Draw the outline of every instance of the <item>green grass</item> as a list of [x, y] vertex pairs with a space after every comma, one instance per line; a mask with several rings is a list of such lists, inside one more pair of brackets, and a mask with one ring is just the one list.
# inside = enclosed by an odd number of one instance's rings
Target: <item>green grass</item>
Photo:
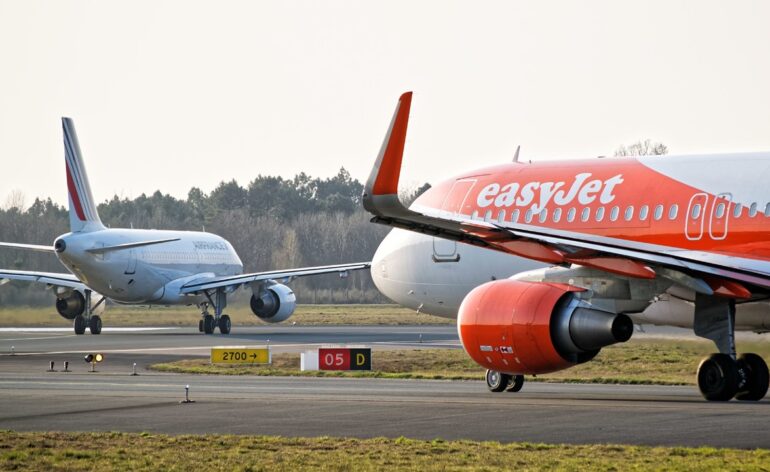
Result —
[[36, 471], [125, 470], [178, 471], [201, 470], [254, 471], [261, 470], [412, 471], [477, 470], [559, 470], [568, 471], [599, 470], [614, 471], [637, 470], [695, 471], [706, 470], [734, 470], [753, 471], [766, 470], [770, 461], [770, 451], [705, 448], [623, 446], [619, 445], [551, 445], [527, 443], [502, 444], [494, 442], [395, 439], [304, 438], [292, 438], [261, 436], [207, 435], [168, 436], [145, 433], [34, 433], [0, 432], [0, 470]]
[[[389, 304], [377, 304], [373, 305], [298, 305], [296, 311], [287, 323], [295, 322], [299, 325], [410, 325], [433, 324], [454, 324], [454, 320], [423, 314], [417, 314], [412, 310]], [[142, 307], [108, 306], [102, 317], [105, 326], [197, 326], [201, 314], [196, 307]], [[53, 326], [70, 326], [71, 322], [59, 316], [52, 304], [51, 308], [36, 308], [24, 307], [0, 309], [0, 326], [7, 327]], [[246, 326], [267, 325], [255, 316], [247, 306], [231, 305], [226, 311], [231, 317], [234, 326]]]
[[[529, 379], [541, 381], [594, 383], [683, 385], [695, 383], [695, 374], [700, 360], [715, 350], [710, 342], [702, 341], [639, 340], [606, 348], [593, 360], [566, 370]], [[302, 376], [365, 377], [431, 379], [470, 380], [483, 378], [483, 369], [472, 361], [464, 351], [455, 349], [375, 350], [373, 355], [371, 372], [332, 372], [318, 371], [300, 372], [299, 353], [288, 353], [274, 354], [272, 366], [212, 366], [207, 358], [188, 359], [170, 363], [156, 364], [150, 367], [158, 371], [201, 374]], [[770, 359], [770, 343], [753, 343], [745, 342], [741, 344], [742, 352], [753, 352]]]

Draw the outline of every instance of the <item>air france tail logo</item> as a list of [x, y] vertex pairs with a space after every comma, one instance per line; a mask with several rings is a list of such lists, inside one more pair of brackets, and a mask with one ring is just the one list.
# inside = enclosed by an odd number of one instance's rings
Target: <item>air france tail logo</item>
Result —
[[566, 182], [529, 182], [522, 185], [516, 182], [508, 183], [504, 185], [497, 183], [491, 183], [482, 188], [477, 197], [477, 206], [483, 209], [493, 204], [497, 207], [526, 207], [532, 205], [532, 211], [536, 213], [545, 208], [551, 200], [558, 206], [568, 205], [576, 199], [580, 205], [590, 205], [598, 198], [601, 204], [608, 204], [616, 198], [613, 192], [616, 186], [623, 182], [622, 173], [605, 180], [596, 179], [590, 180], [591, 173], [581, 173], [576, 175], [573, 182], [566, 188]]

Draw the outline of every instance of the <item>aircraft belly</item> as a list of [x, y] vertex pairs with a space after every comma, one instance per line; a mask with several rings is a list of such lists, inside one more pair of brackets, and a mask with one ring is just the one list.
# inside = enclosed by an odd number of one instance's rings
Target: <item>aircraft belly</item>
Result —
[[[670, 299], [653, 302], [647, 309], [640, 313], [630, 315], [635, 323], [673, 326], [687, 328], [693, 328], [694, 308], [693, 303], [673, 297], [668, 298]], [[741, 303], [736, 306], [736, 330], [743, 331], [756, 331], [761, 332], [770, 331], [770, 303], [763, 301], [761, 302]]]

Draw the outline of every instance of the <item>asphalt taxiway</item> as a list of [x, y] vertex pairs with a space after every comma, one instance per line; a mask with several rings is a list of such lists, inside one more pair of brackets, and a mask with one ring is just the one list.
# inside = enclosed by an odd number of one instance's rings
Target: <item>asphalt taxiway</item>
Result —
[[[330, 378], [181, 375], [152, 372], [144, 369], [149, 363], [207, 354], [211, 345], [265, 344], [268, 338], [274, 350], [300, 350], [326, 344], [350, 343], [372, 345], [374, 350], [393, 347], [457, 347], [454, 327], [408, 327], [296, 327], [242, 328], [233, 336], [203, 336], [190, 329], [164, 329], [135, 331], [105, 330], [101, 336], [74, 336], [62, 331], [1, 331], [0, 341], [0, 428], [19, 430], [116, 431], [145, 431], [175, 434], [219, 433], [309, 436], [399, 437], [548, 442], [553, 443], [608, 443], [756, 448], [770, 448], [770, 401], [713, 403], [705, 402], [694, 387], [633, 386], [526, 383], [521, 393], [489, 393], [482, 382]], [[109, 354], [96, 373], [89, 373], [81, 354], [97, 350]], [[186, 384], [195, 403], [181, 404]], [[54, 360], [58, 372], [45, 372], [49, 360]], [[69, 360], [71, 372], [61, 372], [64, 360]], [[135, 361], [140, 375], [129, 375]], [[12, 344], [16, 355], [8, 353]]]

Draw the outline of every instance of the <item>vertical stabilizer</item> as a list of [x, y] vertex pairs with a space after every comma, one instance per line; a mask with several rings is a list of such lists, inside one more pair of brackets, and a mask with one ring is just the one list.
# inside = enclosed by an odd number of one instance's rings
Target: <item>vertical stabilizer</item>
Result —
[[72, 119], [63, 116], [62, 121], [69, 203], [70, 226], [72, 232], [85, 232], [105, 229], [98, 215], [83, 161], [77, 137]]

